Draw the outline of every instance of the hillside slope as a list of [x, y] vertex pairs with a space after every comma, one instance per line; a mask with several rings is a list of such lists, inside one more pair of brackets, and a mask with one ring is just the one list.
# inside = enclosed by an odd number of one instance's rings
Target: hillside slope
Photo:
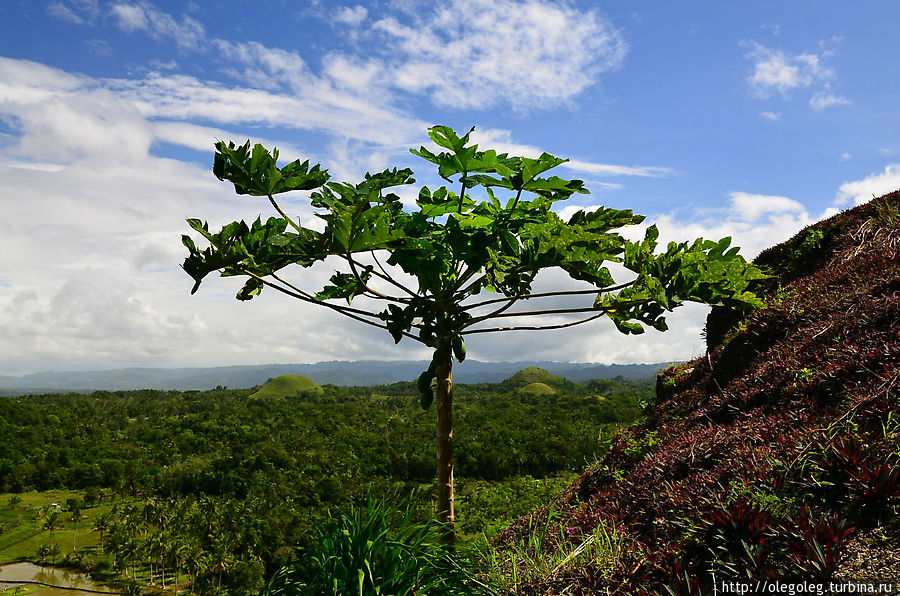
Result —
[[660, 373], [656, 401], [649, 409], [646, 421], [617, 435], [606, 458], [583, 474], [553, 506], [518, 522], [500, 538], [501, 549], [518, 543], [536, 527], [560, 527], [549, 533], [543, 548], [572, 554], [550, 574], [524, 588], [526, 593], [708, 594], [723, 579], [801, 578], [807, 580], [860, 577], [896, 579], [900, 538], [900, 317], [900, 191], [811, 226], [792, 239], [761, 254], [756, 261], [774, 275], [756, 289], [768, 306], [741, 319], [737, 314], [715, 310], [707, 324], [709, 355]]

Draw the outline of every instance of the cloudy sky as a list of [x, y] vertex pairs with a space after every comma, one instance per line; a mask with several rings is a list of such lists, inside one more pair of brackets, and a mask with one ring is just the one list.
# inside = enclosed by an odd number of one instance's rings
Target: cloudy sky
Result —
[[[0, 11], [0, 374], [19, 375], [34, 371], [307, 362], [323, 360], [426, 357], [416, 343], [395, 345], [385, 333], [268, 293], [246, 304], [233, 299], [239, 280], [213, 279], [190, 297], [191, 280], [180, 270], [185, 217], [205, 218], [213, 225], [270, 214], [265, 202], [238, 196], [210, 174], [214, 140], [258, 141], [279, 146], [285, 158], [310, 157], [345, 181], [394, 164], [427, 172], [429, 166], [406, 151], [427, 141], [426, 127], [440, 122], [464, 131], [474, 124], [480, 145], [530, 155], [546, 151], [570, 159], [558, 175], [585, 180], [593, 194], [578, 196], [566, 210], [601, 205], [633, 209], [659, 224], [664, 240], [732, 236], [749, 258], [820, 218], [900, 187], [900, 36], [895, 35], [900, 6], [895, 0], [790, 0], [782, 2], [555, 2], [540, 0], [474, 0], [369, 2], [53, 0], [3, 0]], [[624, 338], [605, 320], [564, 332], [473, 336], [468, 354], [479, 360], [549, 359], [588, 362], [657, 362], [700, 355], [704, 309], [685, 307], [670, 318], [671, 331]], [[284, 204], [310, 225], [315, 219], [302, 192]], [[296, 279], [313, 290], [331, 271]], [[568, 283], [559, 274], [540, 278], [541, 288]]]

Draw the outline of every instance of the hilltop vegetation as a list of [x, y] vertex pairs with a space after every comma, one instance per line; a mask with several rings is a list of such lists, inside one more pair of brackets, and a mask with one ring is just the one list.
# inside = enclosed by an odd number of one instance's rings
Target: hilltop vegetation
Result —
[[530, 385], [541, 384], [554, 390], [571, 391], [576, 385], [570, 380], [554, 375], [542, 368], [532, 366], [522, 369], [501, 383], [500, 386], [503, 390], [514, 390], [521, 389]]
[[554, 395], [557, 391], [545, 383], [539, 382], [533, 382], [516, 390], [518, 394], [529, 395]]
[[301, 375], [283, 375], [278, 377], [271, 379], [266, 383], [257, 391], [250, 396], [252, 398], [284, 398], [296, 396], [306, 393], [322, 394], [324, 389], [308, 377]]
[[[498, 540], [508, 566], [518, 566], [519, 593], [542, 594], [610, 592], [634, 594], [711, 594], [722, 579], [801, 578], [808, 581], [853, 578], [896, 580], [900, 532], [900, 196], [897, 192], [808, 227], [791, 240], [764, 252], [755, 260], [774, 276], [755, 285], [767, 306], [745, 317], [719, 308], [708, 321], [709, 355], [662, 372], [645, 422], [618, 433], [604, 459], [584, 472], [552, 506], [520, 520]], [[551, 571], [533, 572], [537, 552], [543, 559], [565, 562]]]

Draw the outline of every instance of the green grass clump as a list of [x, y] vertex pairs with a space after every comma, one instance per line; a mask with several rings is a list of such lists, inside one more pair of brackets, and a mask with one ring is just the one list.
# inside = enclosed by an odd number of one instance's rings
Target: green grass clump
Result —
[[[369, 500], [365, 508], [352, 508], [323, 529], [316, 532], [313, 546], [298, 550], [299, 559], [277, 572], [263, 592], [263, 596], [307, 595], [382, 594], [396, 596], [411, 596], [422, 594], [451, 596], [460, 595], [469, 596], [495, 594], [494, 590], [477, 578], [469, 563], [453, 554], [441, 541], [443, 528], [433, 519], [423, 522], [413, 522], [407, 514], [401, 515], [384, 502]], [[400, 518], [398, 523], [391, 523], [396, 516]]]
[[532, 516], [529, 520], [527, 530], [502, 549], [489, 545], [484, 553], [489, 563], [491, 581], [508, 589], [510, 593], [519, 594], [527, 587], [539, 584], [551, 584], [573, 569], [586, 566], [593, 568], [597, 578], [606, 577], [619, 566], [625, 539], [615, 528], [604, 522], [599, 524], [588, 535], [579, 535], [567, 526], [564, 517], [550, 505], [545, 518]]
[[297, 395], [302, 393], [311, 392], [318, 394], [322, 393], [323, 389], [310, 378], [302, 375], [283, 375], [270, 380], [259, 390], [255, 393], [251, 395], [251, 398], [283, 398]]

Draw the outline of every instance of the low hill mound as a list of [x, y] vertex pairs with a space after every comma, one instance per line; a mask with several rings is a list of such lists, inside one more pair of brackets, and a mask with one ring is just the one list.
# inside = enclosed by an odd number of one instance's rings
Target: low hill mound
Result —
[[501, 390], [506, 391], [518, 391], [530, 385], [539, 384], [549, 388], [554, 391], [569, 390], [575, 387], [575, 383], [567, 379], [555, 375], [542, 368], [532, 366], [522, 369], [500, 383]]
[[[768, 306], [747, 315], [717, 310], [708, 321], [709, 355], [660, 373], [656, 399], [645, 422], [620, 432], [599, 464], [584, 472], [555, 505], [519, 521], [498, 539], [501, 547], [519, 542], [534, 527], [547, 527], [549, 512], [553, 512], [552, 526], [563, 528], [543, 548], [572, 554], [567, 567], [523, 589], [530, 594], [558, 593], [709, 594], [719, 579], [802, 578], [808, 580], [894, 578], [900, 566], [900, 216], [900, 191], [810, 226], [789, 241], [765, 251], [755, 260], [773, 275], [755, 289]], [[614, 556], [585, 558], [576, 553], [593, 550], [599, 535], [617, 548]]]
[[252, 398], [281, 398], [293, 396], [307, 392], [322, 393], [323, 389], [308, 377], [301, 375], [283, 375], [272, 379], [262, 386], [258, 391], [251, 395]]
[[516, 390], [516, 393], [531, 395], [554, 395], [558, 392], [550, 386], [541, 382], [533, 382]]

